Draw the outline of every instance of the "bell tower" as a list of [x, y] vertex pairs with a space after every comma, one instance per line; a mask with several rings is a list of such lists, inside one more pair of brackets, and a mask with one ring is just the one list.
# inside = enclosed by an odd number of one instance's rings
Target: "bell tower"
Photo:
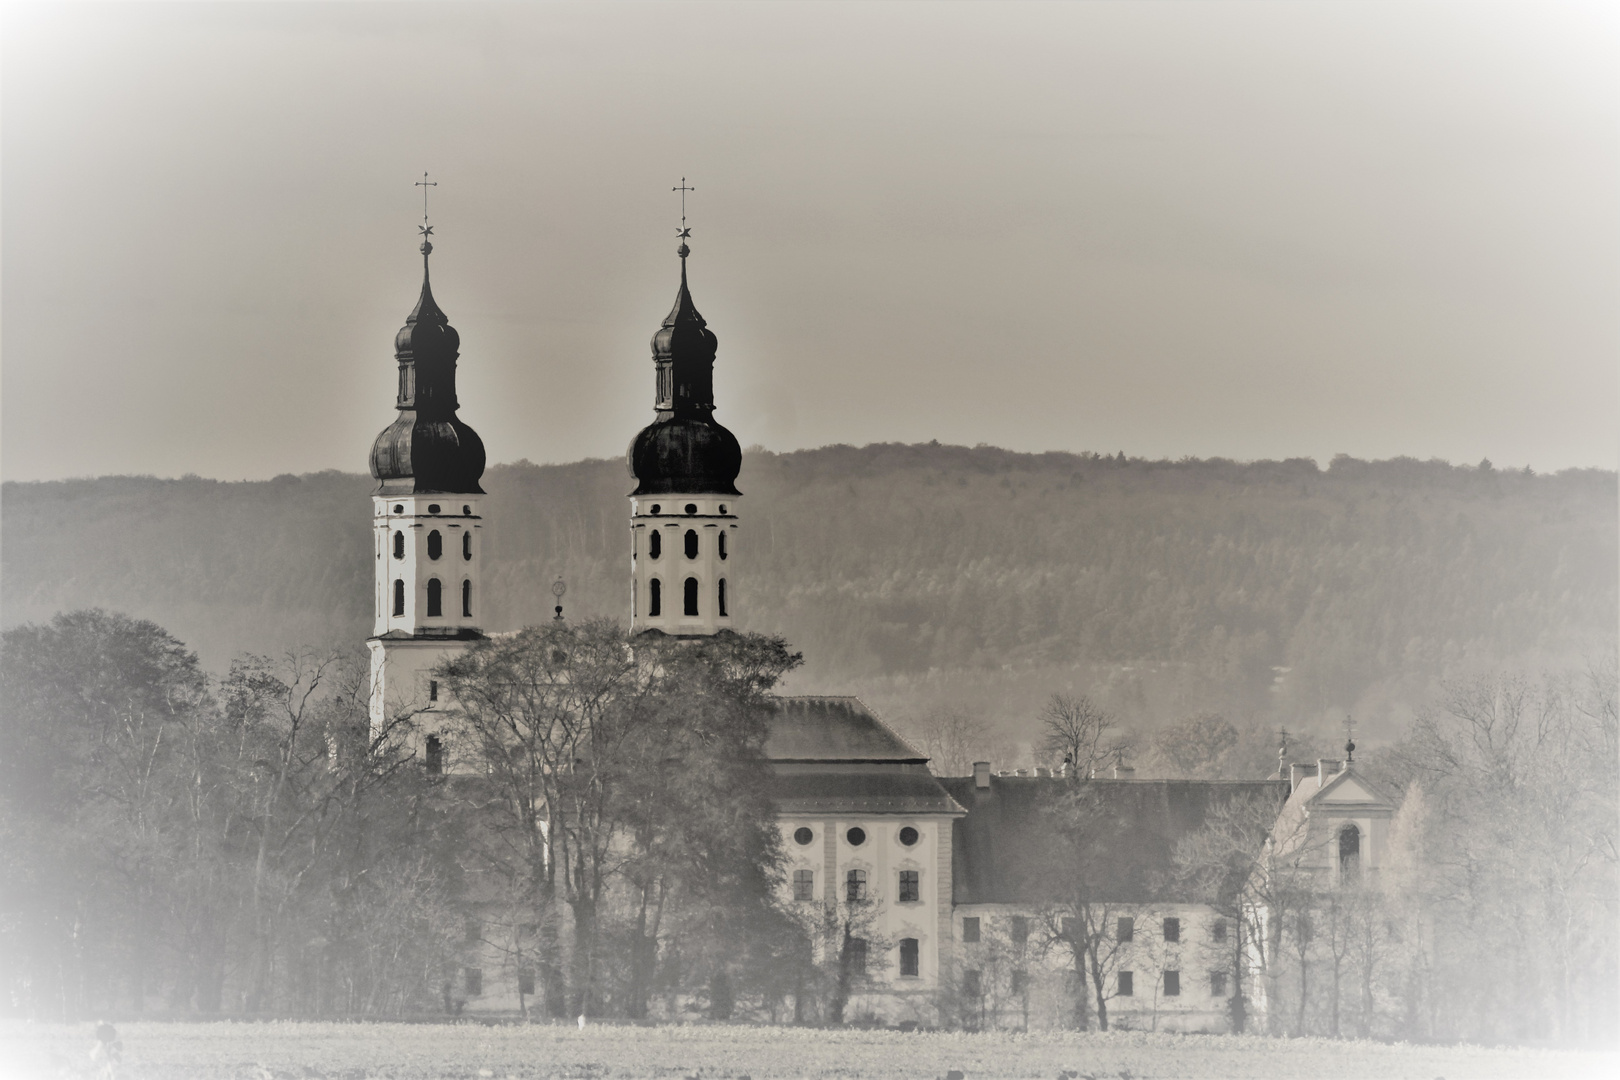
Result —
[[734, 484], [741, 467], [741, 449], [734, 435], [714, 419], [713, 368], [718, 340], [695, 307], [688, 287], [686, 261], [690, 253], [683, 213], [680, 280], [674, 306], [652, 338], [656, 419], [632, 440], [627, 464], [637, 485], [631, 494], [632, 632], [653, 631], [684, 637], [709, 636], [733, 626], [737, 600], [730, 572], [735, 551], [740, 493]]
[[460, 337], [432, 296], [429, 271], [432, 228], [423, 217], [421, 250], [425, 274], [418, 302], [394, 340], [398, 367], [397, 418], [377, 436], [370, 454], [370, 472], [378, 482], [372, 497], [374, 545], [374, 631], [368, 642], [371, 654], [371, 722], [375, 731], [392, 716], [437, 710], [443, 704], [431, 670], [466, 641], [482, 637], [480, 572], [483, 553], [482, 488], [478, 485], [485, 465], [485, 449], [477, 433], [458, 418], [455, 379]]

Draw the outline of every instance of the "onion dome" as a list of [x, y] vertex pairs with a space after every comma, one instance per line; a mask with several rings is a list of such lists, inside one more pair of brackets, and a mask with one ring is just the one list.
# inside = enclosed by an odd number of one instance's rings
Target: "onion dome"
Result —
[[399, 367], [398, 418], [376, 438], [370, 454], [370, 472], [379, 482], [376, 494], [399, 495], [421, 493], [482, 494], [479, 481], [485, 466], [485, 449], [477, 433], [457, 417], [455, 375], [460, 336], [432, 298], [427, 261], [433, 245], [425, 237], [432, 229], [425, 228], [421, 249], [424, 259], [424, 280], [419, 301], [396, 336], [395, 347]]
[[740, 494], [734, 485], [741, 468], [741, 447], [733, 434], [713, 418], [713, 366], [718, 341], [693, 303], [687, 283], [686, 260], [690, 250], [684, 241], [677, 250], [681, 260], [681, 280], [674, 307], [651, 340], [656, 373], [656, 420], [636, 436], [629, 447], [627, 464], [638, 485], [632, 495], [677, 494]]

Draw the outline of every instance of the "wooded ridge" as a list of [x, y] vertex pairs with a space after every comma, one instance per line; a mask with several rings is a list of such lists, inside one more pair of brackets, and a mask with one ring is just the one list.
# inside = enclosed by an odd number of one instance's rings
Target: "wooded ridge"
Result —
[[[1577, 665], [1611, 646], [1620, 619], [1616, 473], [1594, 469], [1546, 475], [1400, 458], [1384, 461], [1156, 461], [1070, 453], [1021, 454], [988, 447], [881, 444], [745, 455], [734, 593], [744, 628], [783, 634], [807, 659], [787, 688], [799, 692], [859, 692], [889, 711], [965, 702], [997, 724], [1029, 716], [1054, 689], [1087, 689], [1128, 721], [1148, 724], [1207, 709], [1293, 725], [1358, 709], [1358, 719], [1394, 723], [1443, 678], [1476, 670]], [[255, 482], [119, 477], [3, 485], [0, 578], [7, 627], [87, 605], [122, 611], [167, 626], [217, 671], [243, 650], [272, 654], [297, 643], [357, 645], [371, 630], [370, 477], [326, 472]], [[505, 464], [487, 471], [485, 627], [504, 631], [550, 618], [552, 580], [565, 578], [569, 616], [628, 616], [627, 476], [621, 461], [589, 460], [563, 465]]]

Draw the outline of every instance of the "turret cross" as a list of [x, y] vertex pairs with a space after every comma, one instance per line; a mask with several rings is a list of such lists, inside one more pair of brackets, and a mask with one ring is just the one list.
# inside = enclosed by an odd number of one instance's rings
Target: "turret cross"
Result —
[[427, 188], [433, 186], [438, 186], [436, 182], [428, 180], [429, 173], [425, 171], [423, 181], [416, 182], [414, 186], [419, 186], [423, 187], [424, 205], [424, 213], [423, 224], [421, 228], [424, 234], [431, 233], [431, 228], [428, 224], [428, 193]]
[[678, 232], [678, 236], [683, 239], [690, 237], [690, 231], [686, 224], [685, 196], [688, 191], [696, 191], [695, 187], [686, 186], [686, 179], [683, 175], [680, 186], [672, 188], [671, 191], [681, 191], [682, 225]]

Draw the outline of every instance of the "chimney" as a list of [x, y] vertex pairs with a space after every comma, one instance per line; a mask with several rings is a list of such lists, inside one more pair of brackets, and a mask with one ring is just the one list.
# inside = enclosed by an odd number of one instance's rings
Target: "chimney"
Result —
[[1294, 763], [1289, 768], [1290, 792], [1296, 791], [1302, 782], [1307, 778], [1317, 774], [1318, 765]]
[[1336, 759], [1318, 759], [1317, 766], [1317, 774], [1320, 787], [1326, 784], [1330, 777], [1339, 773], [1343, 768], [1343, 761]]
[[976, 789], [988, 789], [990, 785], [990, 763], [983, 761], [975, 761], [973, 765], [973, 773]]
[[1113, 770], [1113, 777], [1116, 779], [1133, 779], [1135, 771], [1134, 767], [1117, 763]]

